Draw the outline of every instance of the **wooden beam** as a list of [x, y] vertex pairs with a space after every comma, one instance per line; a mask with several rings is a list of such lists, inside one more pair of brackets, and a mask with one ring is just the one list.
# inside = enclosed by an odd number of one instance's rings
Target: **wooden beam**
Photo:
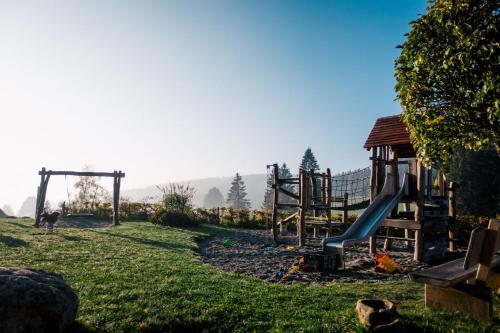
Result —
[[277, 187], [278, 191], [282, 193], [295, 199], [295, 200], [299, 200], [300, 198], [300, 196], [296, 194], [282, 188], [278, 186]]
[[349, 195], [348, 192], [345, 192], [343, 196], [343, 200], [342, 204], [343, 208], [342, 213], [342, 221], [343, 223], [347, 223], [348, 217], [348, 199]]
[[[332, 180], [331, 171], [328, 167], [327, 169], [326, 180], [326, 206], [329, 208], [326, 210], [327, 218], [331, 221], [332, 214], [331, 213], [331, 202], [332, 184]], [[332, 226], [330, 225], [327, 231], [327, 238], [332, 232]]]
[[[416, 191], [417, 193], [417, 197], [415, 213], [415, 220], [418, 224], [422, 225], [424, 209], [424, 205], [425, 183], [425, 169], [421, 161], [417, 161], [417, 187]], [[422, 257], [423, 246], [422, 231], [417, 229], [415, 232], [415, 241], [414, 256], [414, 260], [420, 261]]]
[[[119, 202], [120, 182], [120, 177], [116, 176], [115, 178], [114, 176], [113, 191], [113, 225], [119, 225]], [[119, 174], [116, 172], [115, 170], [115, 174]]]
[[[42, 195], [41, 195], [45, 180], [45, 174], [41, 174], [40, 185], [38, 186], [36, 202], [35, 213], [35, 222], [34, 226], [37, 227], [39, 226], [41, 218], [41, 208], [40, 202]], [[43, 167], [42, 169], [43, 173], [45, 171], [45, 167]]]
[[373, 146], [372, 151], [372, 156], [371, 158], [372, 162], [371, 171], [370, 186], [371, 190], [370, 195], [370, 201], [371, 203], [374, 199], [378, 191], [377, 190], [377, 170], [378, 166], [377, 161], [377, 148]]
[[[457, 182], [450, 182], [448, 190], [448, 225], [452, 228], [456, 226], [456, 194]], [[452, 252], [456, 250], [454, 239], [455, 239], [455, 233], [450, 228], [448, 232], [449, 244], [448, 242], [449, 251]]]
[[125, 177], [125, 173], [120, 172], [115, 175], [115, 173], [113, 172], [91, 172], [83, 171], [85, 172], [71, 171], [53, 171], [51, 170], [45, 171], [45, 168], [41, 168], [43, 169], [37, 173], [40, 175], [55, 175], [76, 176], [85, 176], [106, 177], [118, 177], [122, 178]]
[[279, 185], [279, 171], [278, 164], [274, 163], [276, 164], [273, 164], [273, 196], [272, 223], [272, 227], [273, 239], [275, 243], [278, 243], [278, 234], [277, 221], [278, 217], [279, 197], [279, 193], [278, 189]]
[[281, 225], [285, 224], [289, 222], [295, 218], [297, 217], [298, 213], [296, 212], [294, 213], [282, 220], [278, 222]]
[[[311, 203], [317, 203], [315, 202], [320, 201], [322, 200], [318, 200], [318, 193], [316, 177], [314, 170], [315, 169], [311, 169], [310, 172], [311, 192]], [[319, 214], [318, 209], [317, 209], [313, 207], [313, 214], [316, 218]]]
[[293, 204], [283, 203], [280, 203], [276, 204], [277, 208], [296, 208], [300, 207], [299, 204]]
[[417, 222], [412, 220], [396, 219], [385, 219], [380, 226], [385, 227], [398, 228], [402, 229], [419, 230], [421, 229], [421, 224]]
[[475, 319], [482, 320], [491, 320], [493, 311], [492, 306], [492, 294], [490, 288], [468, 284], [460, 284], [454, 287], [443, 288], [426, 284], [425, 287], [425, 307], [438, 306], [450, 310], [458, 311]]
[[297, 227], [298, 245], [301, 247], [305, 245], [306, 228], [305, 227], [305, 220], [308, 203], [309, 183], [308, 177], [305, 170], [301, 170], [300, 175], [301, 180], [300, 183], [301, 184], [300, 191], [300, 205], [298, 219]]

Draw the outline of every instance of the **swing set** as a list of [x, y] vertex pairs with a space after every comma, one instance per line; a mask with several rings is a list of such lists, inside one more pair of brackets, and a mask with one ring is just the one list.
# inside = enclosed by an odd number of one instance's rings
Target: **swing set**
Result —
[[[121, 171], [108, 172], [70, 171], [56, 171], [48, 170], [44, 167], [37, 173], [41, 176], [40, 185], [37, 191], [35, 218], [35, 227], [40, 227], [41, 217], [45, 209], [45, 201], [48, 184], [50, 177], [53, 176], [64, 175], [66, 180], [66, 176], [100, 177], [113, 177], [113, 225], [119, 225], [119, 203], [121, 180], [126, 175]], [[68, 189], [66, 189], [68, 194], [69, 195]]]

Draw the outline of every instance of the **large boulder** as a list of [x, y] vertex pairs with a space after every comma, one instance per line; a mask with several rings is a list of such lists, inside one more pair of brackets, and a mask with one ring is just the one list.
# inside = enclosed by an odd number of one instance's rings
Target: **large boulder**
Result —
[[65, 282], [59, 274], [46, 271], [27, 268], [0, 268], [0, 332], [23, 333], [28, 332], [32, 333], [39, 332], [62, 332], [74, 322], [79, 304], [78, 296]]

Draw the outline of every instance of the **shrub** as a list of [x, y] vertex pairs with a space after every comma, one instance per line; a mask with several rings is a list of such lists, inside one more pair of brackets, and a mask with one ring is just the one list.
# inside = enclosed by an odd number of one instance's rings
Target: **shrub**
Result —
[[159, 207], [152, 213], [151, 218], [151, 222], [155, 224], [172, 226], [175, 227], [193, 227], [198, 225], [198, 221], [195, 215], [184, 212], [180, 212], [168, 209], [164, 207]]
[[194, 211], [193, 212], [192, 200], [195, 191], [193, 187], [176, 184], [170, 184], [167, 186], [162, 187], [156, 186], [162, 193], [160, 201], [156, 208], [151, 215], [151, 220], [153, 224], [166, 225], [178, 227], [190, 227], [198, 225], [199, 221]]

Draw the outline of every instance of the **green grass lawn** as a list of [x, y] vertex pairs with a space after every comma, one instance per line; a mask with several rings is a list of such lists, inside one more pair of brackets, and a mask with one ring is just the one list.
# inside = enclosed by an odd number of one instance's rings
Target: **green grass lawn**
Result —
[[358, 298], [387, 298], [397, 303], [399, 311], [410, 326], [410, 331], [423, 332], [493, 332], [499, 332], [499, 298], [496, 296], [496, 317], [494, 323], [482, 324], [456, 313], [424, 308], [423, 286], [409, 281], [374, 283], [342, 283], [320, 286], [295, 285], [289, 286], [272, 284], [248, 277], [223, 272], [212, 266], [202, 263], [197, 253], [196, 240], [219, 232], [220, 228], [208, 226], [187, 230], [156, 226], [149, 223], [126, 223], [116, 228], [74, 229], [57, 229], [57, 234], [45, 236], [44, 230], [32, 228], [33, 220], [0, 219], [0, 267], [23, 266], [59, 272], [76, 291], [80, 298], [80, 306], [77, 319], [80, 329], [92, 332], [170, 332], [214, 331], [237, 332], [261, 331], [288, 332], [363, 332], [353, 309]]

